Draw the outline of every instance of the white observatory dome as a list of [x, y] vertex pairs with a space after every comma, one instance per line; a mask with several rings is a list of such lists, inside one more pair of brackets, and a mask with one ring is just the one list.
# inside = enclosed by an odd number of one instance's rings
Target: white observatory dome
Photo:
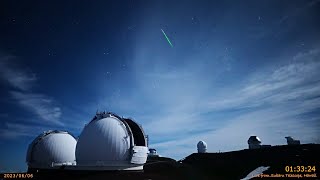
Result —
[[260, 141], [259, 137], [255, 136], [250, 136], [248, 140], [249, 149], [256, 149], [261, 147], [261, 139]]
[[206, 153], [207, 151], [207, 144], [203, 141], [199, 141], [197, 145], [198, 153]]
[[142, 127], [130, 119], [124, 119], [112, 113], [104, 113], [97, 113], [91, 122], [85, 126], [81, 134], [80, 134], [76, 148], [76, 159], [78, 168], [89, 170], [131, 170], [142, 169], [143, 165], [146, 161], [148, 151], [146, 139]]
[[77, 141], [72, 135], [65, 131], [61, 131], [55, 130], [54, 131], [50, 130], [51, 131], [46, 131], [41, 134], [36, 138], [33, 141], [28, 148], [26, 159], [27, 164], [30, 169], [36, 168], [37, 169], [48, 169], [64, 165], [76, 165], [75, 158], [75, 150]]
[[148, 156], [151, 157], [159, 157], [158, 153], [157, 155], [157, 150], [153, 148], [149, 148], [149, 152]]

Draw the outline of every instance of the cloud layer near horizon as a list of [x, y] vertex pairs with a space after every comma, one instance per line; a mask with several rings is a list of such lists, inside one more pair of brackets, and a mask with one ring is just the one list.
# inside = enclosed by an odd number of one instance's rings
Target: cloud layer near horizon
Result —
[[[29, 112], [30, 112], [35, 116], [25, 119], [22, 124], [15, 124], [21, 127], [27, 127], [15, 129], [16, 126], [11, 126], [10, 123], [0, 129], [0, 134], [1, 138], [15, 138], [21, 136], [28, 136], [33, 135], [40, 132], [35, 132], [32, 128], [28, 128], [28, 125], [25, 125], [26, 122], [38, 122], [39, 127], [33, 129], [39, 129], [43, 130], [42, 126], [47, 125], [55, 125], [60, 126], [64, 124], [60, 120], [62, 113], [61, 108], [57, 106], [53, 98], [45, 94], [41, 93], [35, 93], [34, 88], [37, 84], [37, 78], [36, 74], [26, 70], [28, 68], [16, 66], [14, 62], [16, 57], [10, 56], [3, 56], [3, 54], [0, 58], [0, 79], [8, 83], [9, 87], [8, 92], [11, 97], [10, 101], [14, 102]], [[8, 113], [6, 117], [9, 117]]]
[[[216, 77], [224, 78], [222, 74], [205, 78], [207, 71], [214, 68], [202, 64], [198, 61], [189, 61], [174, 70], [170, 70], [164, 60], [157, 62], [142, 62], [143, 59], [148, 59], [148, 53], [142, 53], [144, 57], [137, 56], [138, 62], [135, 70], [138, 89], [130, 98], [120, 97], [117, 102], [125, 102], [131, 112], [137, 112], [135, 116], [144, 126], [153, 141], [152, 147], [158, 148], [161, 154], [177, 158], [181, 158], [196, 150], [196, 143], [200, 140], [204, 140], [208, 143], [209, 151], [226, 151], [247, 148], [246, 139], [253, 134], [260, 136], [264, 144], [286, 144], [284, 137], [290, 135], [299, 139], [304, 143], [319, 142], [320, 127], [318, 115], [313, 115], [320, 109], [320, 74], [318, 70], [320, 66], [320, 49], [314, 49], [302, 53], [292, 54], [284, 59], [281, 65], [258, 69], [253, 73], [243, 77], [239, 82], [231, 85], [223, 84], [216, 84]], [[140, 105], [135, 105], [141, 99], [145, 105], [139, 114]], [[159, 107], [156, 111], [151, 107]], [[148, 68], [155, 63], [154, 68]], [[118, 105], [115, 102], [114, 107]]]
[[[281, 66], [265, 68], [242, 78], [239, 82], [231, 85], [220, 85], [216, 83], [217, 79], [222, 77], [225, 71], [221, 70], [214, 76], [205, 78], [206, 72], [213, 67], [190, 60], [178, 68], [172, 69], [168, 68], [166, 61], [151, 62], [155, 64], [154, 68], [149, 68], [150, 62], [143, 62], [143, 57], [137, 56], [133, 70], [134, 78], [137, 85], [135, 91], [129, 94], [124, 94], [110, 98], [105, 98], [101, 104], [106, 104], [137, 119], [143, 126], [152, 139], [152, 146], [158, 149], [161, 154], [180, 159], [195, 150], [195, 144], [200, 140], [205, 140], [209, 146], [209, 151], [226, 151], [246, 148], [246, 139], [253, 134], [259, 135], [265, 144], [285, 144], [284, 136], [290, 135], [298, 138], [307, 143], [320, 141], [317, 136], [320, 132], [319, 117], [312, 115], [320, 108], [320, 74], [318, 70], [320, 66], [319, 58], [320, 54], [319, 48], [296, 54], [288, 57]], [[37, 79], [31, 80], [30, 75], [19, 72], [16, 77], [8, 72], [13, 72], [18, 70], [3, 71], [3, 77], [12, 77], [6, 81], [17, 89], [10, 91], [10, 94], [20, 105], [51, 125], [62, 125], [61, 119], [61, 109], [54, 105], [53, 99], [43, 94], [34, 93], [30, 90]], [[6, 128], [1, 130], [3, 137], [31, 136], [32, 129], [28, 125], [16, 123], [7, 123]], [[44, 129], [40, 125], [39, 130]]]

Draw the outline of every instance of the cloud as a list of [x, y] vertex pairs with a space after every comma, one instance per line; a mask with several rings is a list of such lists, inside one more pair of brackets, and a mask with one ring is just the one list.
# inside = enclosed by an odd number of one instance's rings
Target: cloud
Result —
[[[46, 95], [42, 93], [35, 93], [33, 87], [37, 85], [37, 78], [35, 74], [25, 68], [24, 69], [20, 66], [16, 65], [15, 60], [16, 58], [12, 56], [0, 56], [0, 78], [6, 81], [11, 87], [15, 88], [15, 90], [9, 90], [9, 93], [14, 100], [22, 107], [36, 115], [37, 116], [29, 119], [25, 119], [24, 121], [31, 121], [36, 122], [40, 124], [52, 124], [62, 126], [63, 124], [60, 120], [62, 113], [61, 108], [57, 104], [53, 98]], [[22, 135], [27, 135], [23, 132], [12, 132], [10, 131], [5, 134]], [[35, 121], [36, 119], [40, 119], [40, 121]], [[4, 132], [5, 130], [1, 130]]]
[[15, 91], [11, 91], [10, 93], [14, 99], [16, 99], [20, 105], [24, 107], [35, 114], [40, 118], [45, 121], [59, 125], [63, 125], [63, 123], [59, 121], [60, 118], [62, 113], [60, 107], [59, 107], [55, 105], [54, 104], [53, 100], [45, 95], [41, 94], [23, 93]]
[[222, 96], [222, 98], [212, 100], [207, 105], [216, 110], [223, 109], [228, 109], [244, 107], [255, 107], [267, 104], [271, 105], [284, 102], [291, 100], [301, 100], [320, 95], [320, 73], [318, 70], [320, 67], [320, 61], [316, 60], [320, 58], [320, 53], [318, 49], [304, 53], [300, 53], [292, 58], [294, 61], [275, 69], [253, 75], [243, 87], [238, 87], [239, 91], [232, 93], [233, 95]]
[[9, 122], [5, 123], [5, 128], [0, 129], [0, 138], [3, 139], [15, 139], [17, 138], [26, 136], [27, 137], [34, 137], [34, 138], [40, 134], [42, 132], [48, 130], [49, 127], [39, 126], [27, 124], [17, 123], [12, 123]]
[[11, 56], [2, 56], [4, 57], [0, 57], [0, 69], [1, 75], [0, 77], [6, 81], [12, 86], [18, 89], [23, 91], [30, 90], [37, 80], [37, 78], [35, 74], [24, 70], [22, 70], [15, 66], [11, 63], [9, 61], [15, 58]]
[[[223, 66], [214, 67], [207, 64], [203, 65], [202, 61], [207, 61], [201, 57], [190, 57], [199, 61], [194, 61], [187, 59], [177, 69], [169, 69], [170, 61], [148, 61], [152, 55], [147, 53], [137, 57], [137, 65], [134, 70], [137, 87], [131, 98], [127, 99], [127, 107], [131, 107], [131, 112], [137, 112], [137, 108], [143, 106], [142, 114], [133, 115], [138, 121], [142, 122], [144, 128], [151, 138], [151, 146], [157, 148], [160, 153], [178, 159], [196, 151], [196, 143], [200, 140], [206, 140], [209, 146], [209, 151], [227, 151], [247, 148], [246, 139], [253, 134], [260, 136], [264, 144], [270, 144], [274, 145], [287, 143], [283, 137], [290, 135], [300, 139], [304, 144], [317, 141], [316, 137], [320, 134], [320, 128], [319, 119], [314, 115], [320, 107], [320, 64], [319, 60], [320, 54], [319, 48], [289, 56], [282, 60], [282, 65], [259, 69], [254, 73], [243, 77], [237, 83], [220, 85], [217, 79], [224, 79], [223, 73], [214, 73], [208, 77], [207, 71], [226, 72], [219, 69], [228, 68]], [[301, 117], [304, 113], [309, 115]], [[138, 102], [143, 102], [139, 106]], [[126, 97], [121, 98], [125, 101]]]
[[[203, 140], [207, 142], [209, 152], [230, 151], [238, 150], [247, 148], [247, 140], [250, 135], [258, 135], [262, 140], [262, 144], [281, 145], [286, 143], [284, 136], [291, 135], [301, 140], [302, 143], [308, 143], [315, 142], [315, 137], [320, 133], [319, 126], [319, 118], [312, 120], [312, 122], [307, 123], [291, 114], [286, 107], [277, 106], [277, 107], [265, 109], [241, 115], [231, 120], [225, 125], [215, 130], [201, 133], [196, 135], [192, 134], [185, 135], [181, 138], [163, 142], [151, 144], [151, 146], [157, 149], [163, 155], [173, 157], [177, 159], [180, 159], [196, 151], [196, 144], [199, 140]], [[297, 109], [291, 109], [294, 111]], [[304, 123], [302, 127], [302, 123]]]

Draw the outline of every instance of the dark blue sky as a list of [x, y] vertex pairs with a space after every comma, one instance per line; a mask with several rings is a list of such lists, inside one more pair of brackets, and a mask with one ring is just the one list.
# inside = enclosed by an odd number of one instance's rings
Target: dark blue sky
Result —
[[[262, 1], [258, 0], [246, 1], [140, 1], [134, 0], [106, 1], [13, 1], [0, 1], [0, 146], [0, 171], [25, 170], [25, 157], [27, 145], [42, 131], [52, 129], [67, 130], [77, 136], [98, 109], [112, 111], [122, 116], [130, 116], [142, 125], [151, 138], [151, 145], [159, 150], [160, 154], [179, 159], [194, 151], [196, 142], [201, 139], [207, 141], [210, 151], [227, 151], [247, 148], [246, 140], [252, 134], [258, 135], [265, 144], [285, 144], [284, 136], [290, 135], [299, 139], [304, 143], [319, 142], [320, 126], [319, 120], [320, 96], [320, 22], [320, 0]], [[172, 48], [162, 34], [161, 29], [165, 31], [172, 43]]]

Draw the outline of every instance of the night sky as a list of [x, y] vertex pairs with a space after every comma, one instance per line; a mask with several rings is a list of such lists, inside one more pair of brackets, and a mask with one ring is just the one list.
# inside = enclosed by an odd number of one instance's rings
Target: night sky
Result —
[[[188, 1], [157, 0], [79, 1], [25, 1], [5, 0], [0, 2], [0, 168], [2, 172], [26, 170], [25, 158], [28, 144], [39, 134], [50, 129], [66, 130], [77, 136], [98, 110], [112, 111], [121, 116], [131, 117], [141, 124], [150, 138], [151, 147], [156, 148], [160, 155], [180, 159], [196, 151], [196, 145], [199, 140], [206, 141], [210, 152], [239, 150], [247, 147], [247, 140], [251, 134], [259, 136], [263, 144], [279, 145], [286, 144], [285, 136], [291, 136], [305, 143], [320, 143], [320, 35], [320, 0], [300, 0], [204, 1], [200, 0]], [[172, 43], [173, 47], [168, 43], [161, 30], [162, 28]]]

